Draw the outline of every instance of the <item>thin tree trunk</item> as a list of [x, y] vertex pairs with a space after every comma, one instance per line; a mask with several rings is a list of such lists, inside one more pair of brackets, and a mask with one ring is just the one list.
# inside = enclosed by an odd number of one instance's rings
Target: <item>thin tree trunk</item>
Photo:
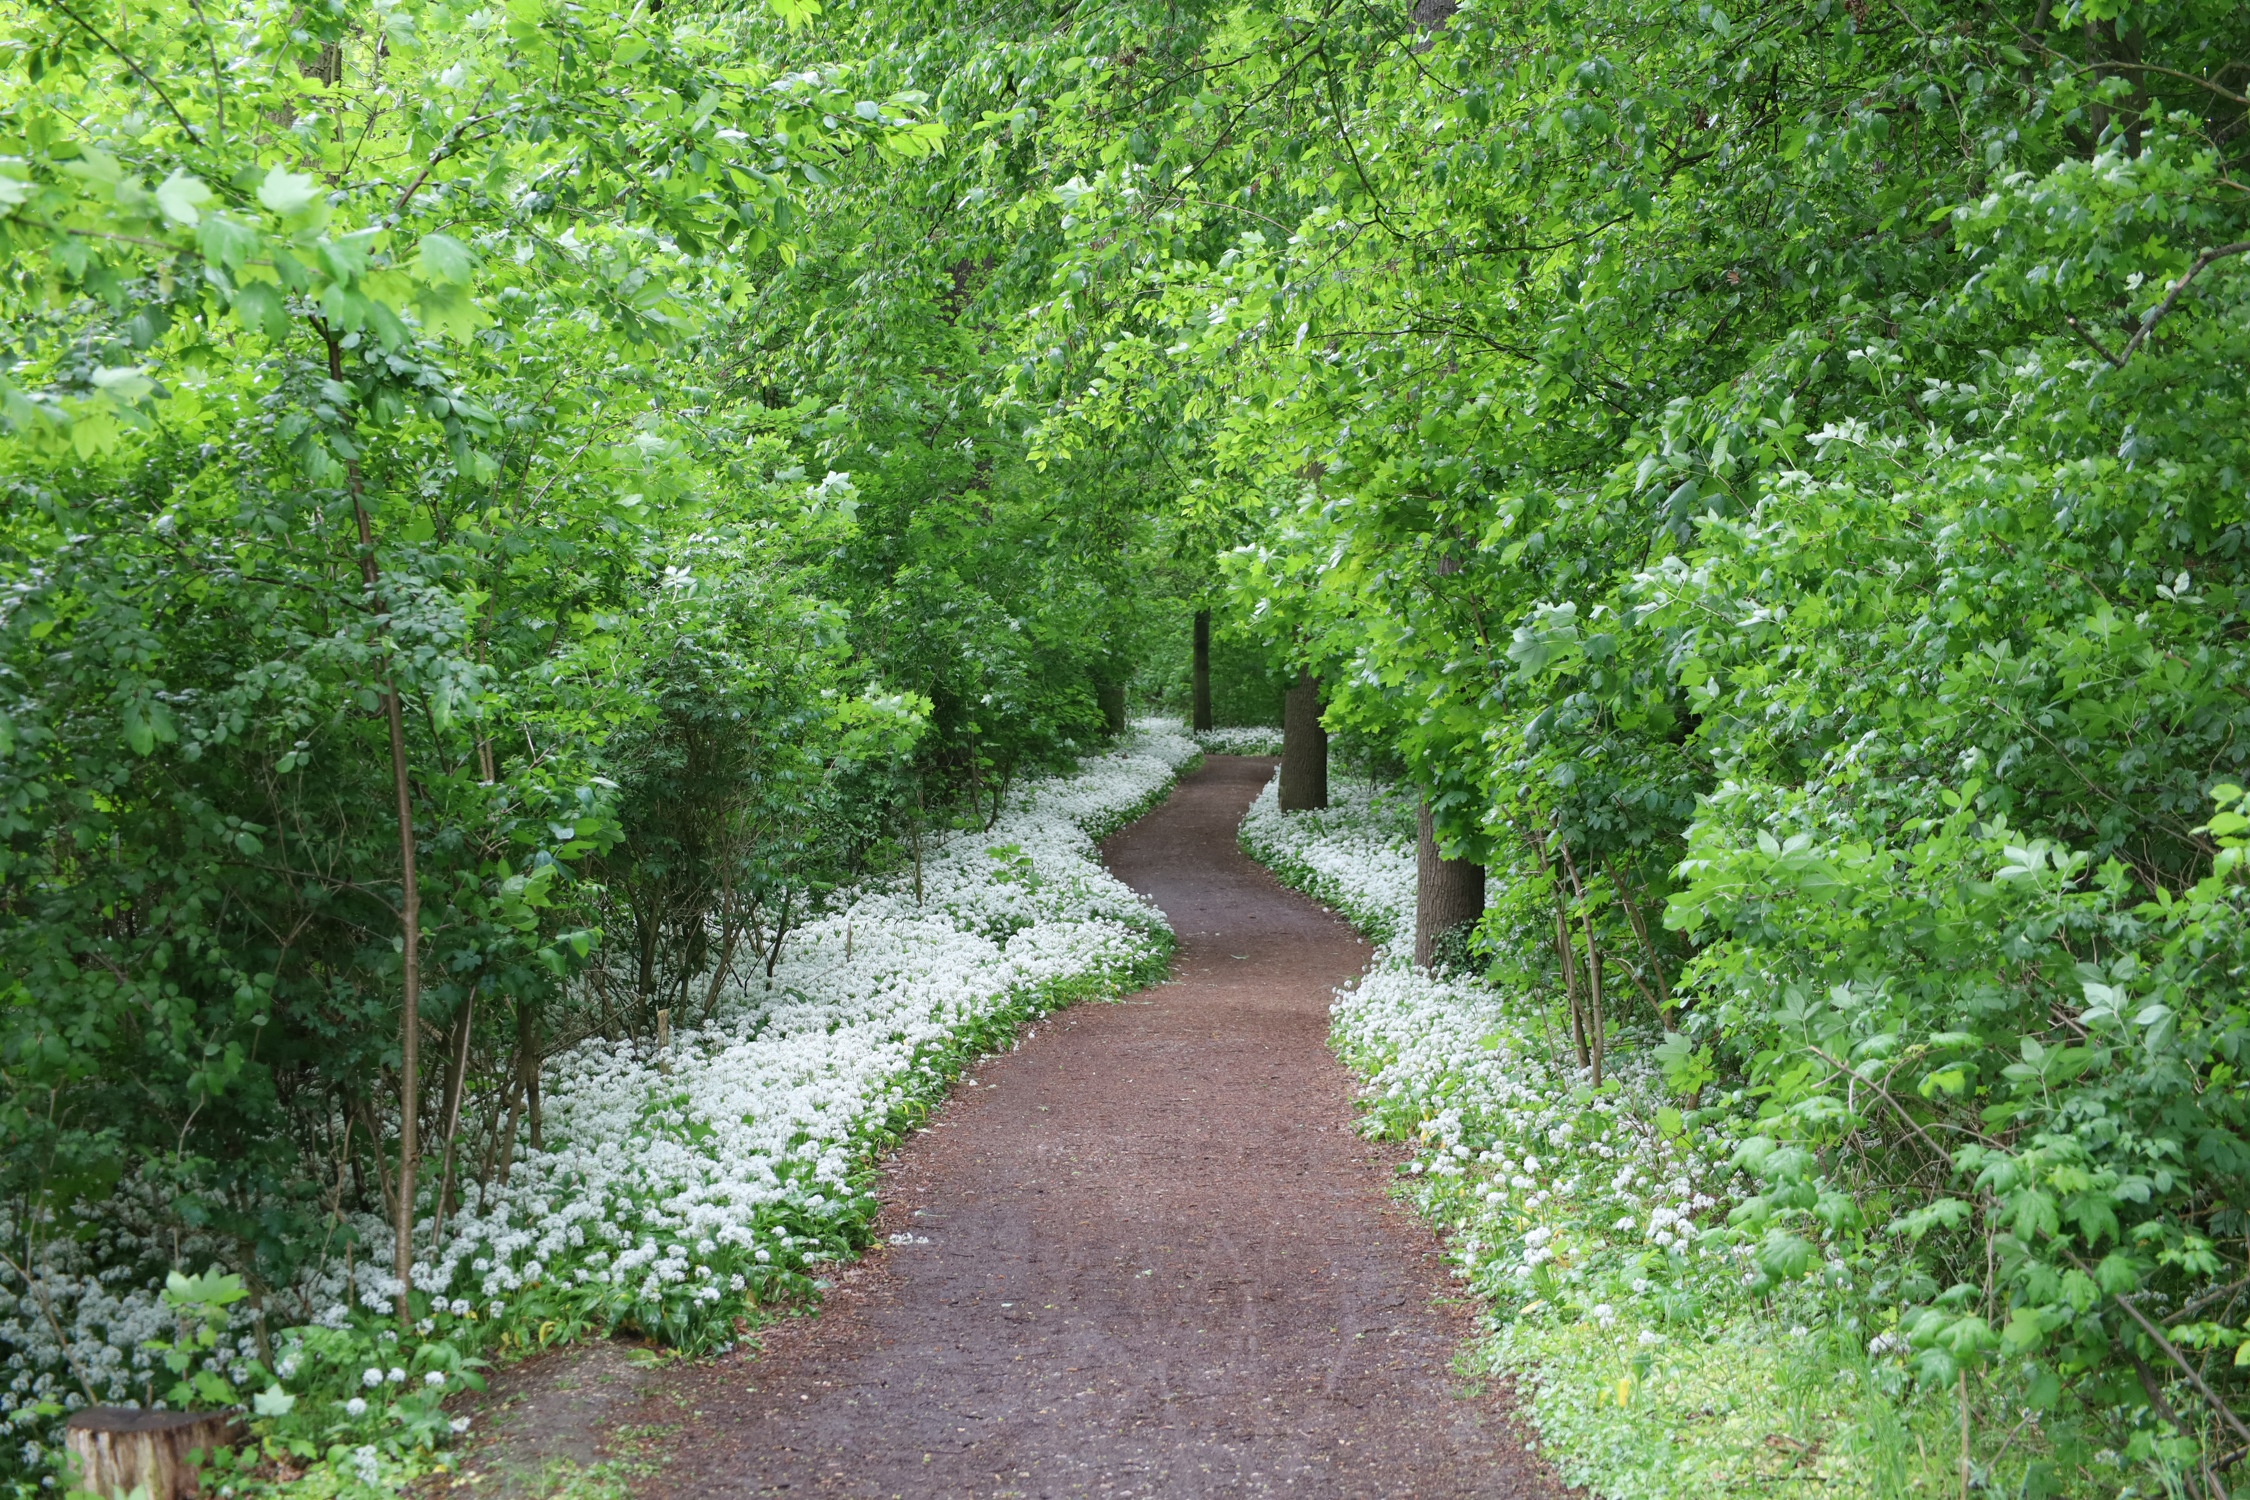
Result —
[[1199, 731], [1213, 728], [1210, 681], [1210, 610], [1196, 611], [1193, 621], [1193, 646], [1191, 680], [1192, 728]]
[[1660, 1022], [1667, 1031], [1673, 1028], [1670, 989], [1661, 958], [1656, 949], [1644, 916], [1625, 884], [1605, 862], [1630, 925], [1646, 957], [1654, 986], [1652, 1001], [1658, 1011]]
[[495, 1178], [502, 1186], [506, 1186], [510, 1176], [515, 1145], [524, 1107], [526, 1093], [520, 1079], [510, 1089], [505, 1121], [498, 1143], [498, 1159]]
[[1596, 1089], [1601, 1086], [1605, 1044], [1600, 957], [1591, 922], [1591, 914], [1585, 903], [1585, 894], [1566, 844], [1560, 849], [1565, 870], [1579, 904], [1587, 953], [1589, 1051], [1591, 1055], [1592, 1080]]
[[1437, 959], [1441, 940], [1448, 934], [1479, 919], [1484, 905], [1485, 868], [1473, 860], [1441, 858], [1434, 836], [1434, 820], [1426, 800], [1417, 809], [1417, 895], [1413, 961], [1418, 967], [1431, 968]]
[[971, 805], [972, 818], [981, 823], [983, 815], [980, 797], [982, 785], [981, 770], [981, 755], [973, 738], [970, 743], [968, 771], [968, 792]]
[[1328, 759], [1327, 736], [1321, 721], [1319, 682], [1308, 671], [1300, 670], [1298, 681], [1284, 696], [1284, 740], [1278, 792], [1279, 809], [1285, 813], [1328, 807], [1327, 764]]
[[[397, 1200], [381, 1146], [380, 1134], [371, 1100], [364, 1098], [355, 1101], [354, 1108], [362, 1113], [362, 1125], [369, 1139], [378, 1179], [378, 1189], [386, 1216], [395, 1222], [397, 1214]], [[358, 1166], [354, 1157], [355, 1174]]]
[[543, 1116], [542, 1112], [540, 1059], [534, 1054], [528, 1066], [527, 1099], [527, 1123], [529, 1148], [534, 1151], [543, 1150]]
[[[400, 921], [402, 943], [401, 1090], [400, 1160], [394, 1229], [394, 1274], [400, 1282], [395, 1311], [402, 1323], [411, 1320], [409, 1286], [413, 1255], [412, 1238], [415, 1166], [418, 1147], [419, 941], [419, 896], [408, 762], [404, 743], [402, 701], [389, 660], [385, 662], [384, 697], [396, 810], [402, 881]], [[365, 506], [359, 463], [353, 458], [345, 464], [359, 545], [361, 573], [371, 609], [377, 608], [380, 582], [371, 520]], [[340, 345], [323, 324], [331, 380], [343, 383]]]
[[479, 1166], [477, 1211], [481, 1215], [485, 1209], [498, 1158], [503, 1122], [512, 1130], [516, 1116], [520, 1097], [517, 1080], [511, 1070], [501, 1096], [495, 1100], [488, 1118]]
[[1004, 798], [1012, 779], [1015, 762], [1011, 761], [1002, 771], [1000, 779], [995, 786], [991, 813], [983, 828], [987, 833], [997, 825], [998, 820], [1004, 810]]
[[1096, 698], [1103, 718], [1105, 729], [1112, 736], [1122, 734], [1126, 726], [1126, 689], [1123, 683], [1098, 683], [1096, 687]]
[[1582, 910], [1581, 915], [1588, 955], [1589, 1027], [1591, 1034], [1592, 1081], [1597, 1090], [1603, 1082], [1603, 1066], [1606, 1037], [1604, 1024], [1601, 959], [1595, 940], [1589, 911]]
[[[1589, 1066], [1589, 1057], [1580, 1013], [1574, 948], [1568, 933], [1565, 902], [1558, 900], [1554, 912], [1554, 945], [1564, 980], [1571, 1033], [1577, 1065], [1582, 1068]], [[1534, 838], [1531, 842], [1542, 876], [1549, 874], [1551, 868], [1542, 842]]]
[[731, 966], [743, 932], [748, 924], [731, 922], [725, 926], [721, 953], [708, 988], [702, 1011], [702, 1021], [707, 1024], [712, 1019], [721, 995], [723, 981], [731, 971]]
[[[495, 758], [490, 737], [487, 731], [487, 721], [480, 718], [477, 725], [475, 741], [480, 771], [480, 780], [488, 786], [497, 781]], [[491, 615], [489, 609], [480, 610], [478, 626], [478, 662], [480, 666], [486, 664]]]
[[443, 1158], [432, 1245], [434, 1250], [442, 1242], [449, 1208], [460, 1116], [465, 1086], [465, 1076], [471, 1037], [476, 989], [474, 984], [465, 999], [456, 1023], [443, 1111]]
[[[529, 1112], [529, 1148], [541, 1149], [539, 1106], [539, 1057], [537, 1041], [537, 1016], [532, 1004], [527, 1000], [517, 1002], [517, 1023], [516, 1060], [518, 1108]], [[508, 1183], [517, 1137], [517, 1113], [512, 1109], [503, 1145], [499, 1181]]]
[[1579, 1068], [1589, 1068], [1591, 1061], [1579, 998], [1574, 945], [1568, 933], [1566, 915], [1559, 904], [1555, 914], [1556, 930], [1556, 945], [1561, 956], [1565, 975], [1567, 1001], [1576, 1063]]
[[777, 966], [784, 939], [789, 929], [793, 891], [785, 889], [774, 933], [773, 945], [766, 958], [765, 971], [769, 989]]

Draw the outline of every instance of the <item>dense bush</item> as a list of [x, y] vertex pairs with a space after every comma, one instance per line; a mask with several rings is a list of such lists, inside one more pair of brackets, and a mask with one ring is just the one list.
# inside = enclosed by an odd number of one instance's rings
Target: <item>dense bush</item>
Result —
[[[542, 1076], [590, 1048], [634, 1057], [776, 972], [783, 943], [870, 876], [931, 866], [956, 826], [994, 827], [1009, 793], [1106, 740], [1100, 693], [1130, 680], [1153, 616], [1135, 586], [1148, 510], [1119, 457], [1041, 477], [1020, 432], [973, 399], [1021, 268], [969, 268], [914, 215], [1012, 167], [934, 155], [947, 126], [902, 53], [827, 37], [809, 68], [801, 14], [337, 4], [311, 12], [125, 0], [7, 14], [0, 234], [9, 354], [0, 460], [0, 1207], [13, 1423], [38, 1425], [124, 1376], [49, 1368], [67, 1314], [139, 1362], [166, 1270], [239, 1276], [245, 1297], [224, 1316], [272, 1371], [284, 1326], [388, 1305], [409, 1344], [477, 1309], [408, 1270], [530, 1172], [555, 1123]], [[352, 1361], [374, 1334], [358, 1324], [300, 1336], [304, 1360]], [[10, 1476], [37, 1476], [39, 1449], [9, 1450]]]

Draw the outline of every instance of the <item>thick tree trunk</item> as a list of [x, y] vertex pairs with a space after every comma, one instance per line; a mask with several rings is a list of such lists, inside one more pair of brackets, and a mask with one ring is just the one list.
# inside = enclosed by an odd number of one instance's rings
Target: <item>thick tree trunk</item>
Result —
[[1439, 955], [1443, 940], [1450, 934], [1477, 921], [1484, 907], [1485, 867], [1468, 859], [1441, 859], [1434, 835], [1434, 823], [1426, 802], [1418, 810], [1417, 861], [1417, 901], [1413, 959], [1417, 966], [1430, 967]]
[[1327, 735], [1321, 723], [1321, 706], [1318, 680], [1302, 669], [1296, 684], [1286, 692], [1284, 703], [1284, 739], [1278, 794], [1280, 811], [1291, 812], [1328, 807], [1327, 767], [1328, 758]]
[[1108, 733], [1112, 735], [1122, 734], [1126, 726], [1126, 689], [1123, 683], [1102, 683], [1096, 685], [1096, 698]]
[[1213, 729], [1210, 683], [1210, 610], [1197, 610], [1193, 622], [1193, 648], [1191, 678], [1192, 708], [1192, 728], [1199, 731]]

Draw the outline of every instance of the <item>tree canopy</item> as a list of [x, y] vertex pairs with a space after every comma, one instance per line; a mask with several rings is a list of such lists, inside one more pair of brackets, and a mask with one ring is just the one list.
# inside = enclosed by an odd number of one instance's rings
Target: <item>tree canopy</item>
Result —
[[[2250, 1158], [2241, 1092], [2250, 580], [2250, 12], [2221, 0], [1774, 0], [1737, 11], [1676, 0], [1234, 0], [1180, 4], [728, 8], [625, 0], [20, 0], [8, 9], [0, 236], [9, 360], [0, 374], [0, 926], [5, 1194], [19, 1258], [125, 1179], [228, 1243], [255, 1286], [285, 1286], [316, 1242], [320, 1207], [292, 1191], [355, 1152], [410, 1225], [419, 1119], [457, 1118], [464, 1088], [536, 1133], [538, 1059], [569, 1038], [646, 1031], [754, 963], [843, 880], [915, 858], [925, 829], [996, 818], [1009, 785], [1117, 729], [1124, 695], [1176, 704], [1187, 617], [1211, 606], [1265, 683], [1317, 675], [1329, 725], [1414, 786], [1443, 848], [1493, 871], [1476, 957], [1497, 982], [1574, 1006], [1581, 967], [1630, 981], [1632, 1025], [1671, 1050], [1689, 1127], [1724, 1135], [1760, 1188], [1735, 1226], [1765, 1287], [1848, 1263], [1933, 1388], [1985, 1369], [2076, 1400], [2194, 1478], [2239, 1439]], [[2195, 1417], [2157, 1410], [2177, 1375]]]

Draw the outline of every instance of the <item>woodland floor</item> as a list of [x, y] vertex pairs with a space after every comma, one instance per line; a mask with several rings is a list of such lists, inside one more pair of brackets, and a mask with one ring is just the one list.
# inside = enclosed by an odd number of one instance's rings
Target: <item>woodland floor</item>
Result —
[[1279, 885], [1236, 849], [1235, 828], [1274, 764], [1263, 757], [1212, 757], [1160, 807], [1105, 844], [1111, 868], [1163, 907], [1181, 939], [1171, 982], [1119, 1001], [1065, 1010], [965, 1078], [943, 1110], [886, 1163], [882, 1236], [910, 1236], [839, 1272], [822, 1313], [762, 1330], [763, 1350], [697, 1363], [654, 1363], [612, 1344], [521, 1365], [497, 1380], [459, 1485], [486, 1494], [552, 1487], [559, 1465], [579, 1465], [647, 1500], [710, 1496], [1559, 1496], [1562, 1487], [1527, 1450], [1503, 1392], [1464, 1382], [1453, 1359], [1475, 1330], [1428, 1229], [1386, 1193], [1395, 1158], [1353, 1134], [1350, 1081], [1325, 1044], [1330, 992], [1365, 967], [1368, 949], [1340, 920]]

